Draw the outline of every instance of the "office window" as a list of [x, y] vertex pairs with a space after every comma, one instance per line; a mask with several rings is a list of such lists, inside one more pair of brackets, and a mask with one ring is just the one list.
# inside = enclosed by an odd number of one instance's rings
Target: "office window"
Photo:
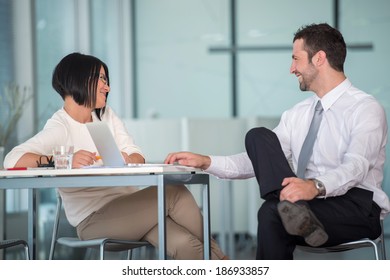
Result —
[[[3, 88], [6, 83], [12, 81], [13, 77], [13, 64], [12, 59], [13, 55], [12, 50], [13, 50], [12, 43], [11, 7], [11, 2], [7, 0], [0, 0], [0, 96], [4, 95], [3, 94]], [[0, 228], [0, 239], [5, 239], [4, 231], [5, 233], [5, 203], [6, 191], [0, 189], [0, 221], [1, 219]], [[7, 113], [7, 109], [3, 107], [4, 103], [0, 103], [0, 120], [3, 120], [6, 113]], [[0, 153], [0, 169], [3, 168], [3, 155], [4, 154]], [[0, 259], [4, 258], [4, 252], [0, 252]]]
[[110, 91], [108, 103], [120, 117], [129, 118], [133, 116], [132, 81], [132, 77], [131, 70], [132, 66], [131, 55], [131, 8], [130, 1], [116, 0], [107, 1], [105, 0], [96, 0], [90, 1], [91, 37], [91, 54], [96, 56], [106, 63], [109, 69], [110, 81]]
[[157, 117], [225, 117], [230, 116], [231, 106], [229, 77], [230, 73], [229, 57], [225, 55], [211, 54], [208, 49], [214, 45], [226, 45], [229, 41], [228, 0], [169, 0], [165, 1], [153, 0], [136, 1], [136, 23], [137, 81], [138, 117], [142, 118]]
[[0, 84], [3, 86], [5, 82], [9, 82], [12, 80], [13, 72], [13, 66], [12, 59], [13, 55], [12, 28], [12, 23], [11, 14], [12, 16], [11, 7], [11, 2], [7, 0], [0, 0], [0, 58], [1, 62], [0, 67]]
[[[13, 50], [12, 33], [11, 2], [7, 0], [0, 0], [0, 62], [0, 95], [2, 95], [4, 87], [10, 82], [13, 82], [13, 73], [14, 69], [13, 62]], [[7, 108], [4, 108], [4, 104], [0, 103], [0, 118], [7, 113]]]
[[369, 4], [365, 1], [361, 0], [354, 1], [348, 0], [342, 0], [341, 5], [340, 29], [345, 35], [346, 44], [359, 45], [372, 45], [372, 48], [365, 48], [348, 50], [345, 72], [355, 85], [378, 98], [387, 111], [390, 112], [390, 101], [389, 96], [390, 84], [388, 67], [390, 60], [388, 53], [390, 41], [390, 37], [386, 35], [390, 27], [390, 18], [389, 14], [390, 8], [390, 2], [385, 0], [376, 0]]
[[[237, 2], [238, 36], [238, 46], [255, 48], [251, 51], [238, 51], [238, 116], [271, 116], [278, 117], [287, 109], [299, 101], [310, 95], [300, 92], [298, 82], [295, 76], [288, 73], [291, 63], [292, 45], [293, 35], [300, 26], [312, 23], [327, 22], [332, 25], [332, 14], [333, 8], [332, 1], [319, 1], [303, 0], [293, 1], [277, 0], [272, 2], [264, 0], [241, 0]], [[261, 49], [265, 47], [270, 47], [270, 49]]]
[[[350, 0], [342, 0], [341, 5], [340, 29], [345, 35], [346, 44], [364, 45], [368, 45], [372, 44], [372, 48], [357, 49], [348, 51], [345, 67], [345, 72], [355, 86], [376, 97], [386, 111], [388, 122], [390, 111], [390, 99], [389, 95], [390, 89], [390, 85], [388, 65], [390, 64], [390, 58], [388, 54], [390, 39], [387, 35], [390, 28], [390, 18], [389, 14], [390, 8], [390, 2], [386, 0], [376, 0], [369, 3], [365, 1], [361, 0], [354, 1]], [[386, 148], [387, 159], [385, 163], [383, 187], [387, 194], [390, 194], [389, 178], [390, 172], [390, 149]], [[385, 223], [386, 231], [389, 231], [389, 224]]]
[[76, 46], [76, 24], [75, 1], [47, 0], [36, 0], [35, 10], [36, 46], [36, 64], [37, 91], [38, 95], [37, 106], [39, 122], [38, 130], [40, 130], [53, 113], [62, 105], [62, 99], [53, 89], [51, 83], [52, 73], [56, 65], [62, 57], [71, 52], [77, 51]]

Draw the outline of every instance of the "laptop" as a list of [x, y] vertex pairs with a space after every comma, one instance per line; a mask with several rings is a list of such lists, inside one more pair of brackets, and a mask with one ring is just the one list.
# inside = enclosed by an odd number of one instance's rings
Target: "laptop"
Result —
[[110, 130], [108, 126], [105, 122], [99, 121], [97, 122], [92, 122], [86, 124], [88, 130], [93, 140], [99, 154], [102, 158], [104, 166], [109, 167], [122, 167], [127, 166], [118, 147]]
[[[97, 149], [97, 150], [103, 161], [103, 167], [111, 167], [115, 168], [119, 167], [142, 168], [149, 168], [148, 171], [151, 171], [150, 168], [156, 168], [153, 172], [172, 171], [196, 171], [197, 169], [189, 167], [182, 166], [171, 164], [154, 163], [142, 164], [135, 164], [131, 163], [127, 164], [123, 158], [121, 153], [108, 126], [105, 122], [97, 121], [99, 122], [92, 122], [86, 124], [88, 130]], [[185, 179], [190, 175], [184, 173]], [[175, 175], [177, 180], [179, 175]]]

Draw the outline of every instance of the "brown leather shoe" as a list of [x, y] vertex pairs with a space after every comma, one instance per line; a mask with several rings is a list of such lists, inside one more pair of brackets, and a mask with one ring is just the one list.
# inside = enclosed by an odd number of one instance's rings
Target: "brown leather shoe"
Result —
[[304, 237], [306, 243], [311, 246], [316, 247], [323, 245], [328, 239], [328, 236], [324, 229], [323, 225], [321, 223], [314, 214], [308, 207], [294, 203], [293, 203], [286, 200], [279, 202], [277, 208], [283, 224], [287, 232], [292, 235], [295, 235]]

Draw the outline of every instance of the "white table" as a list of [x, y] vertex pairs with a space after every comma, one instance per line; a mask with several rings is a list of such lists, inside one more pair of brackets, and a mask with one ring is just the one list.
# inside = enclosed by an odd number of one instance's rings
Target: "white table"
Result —
[[203, 185], [203, 206], [204, 259], [210, 259], [210, 222], [209, 199], [209, 175], [197, 169], [176, 165], [143, 164], [130, 167], [116, 168], [92, 168], [65, 170], [43, 169], [13, 170], [0, 170], [0, 189], [28, 189], [28, 241], [33, 259], [37, 258], [37, 216], [36, 189], [52, 188], [93, 187], [105, 187], [109, 186], [116, 187], [127, 186], [131, 185], [136, 186], [145, 186], [156, 185], [158, 188], [158, 221], [159, 243], [159, 259], [166, 259], [165, 203], [165, 185], [175, 183]]

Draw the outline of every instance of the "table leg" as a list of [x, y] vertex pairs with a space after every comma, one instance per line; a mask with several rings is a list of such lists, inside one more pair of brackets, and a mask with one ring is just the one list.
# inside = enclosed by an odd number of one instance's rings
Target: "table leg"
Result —
[[[5, 232], [5, 215], [6, 211], [5, 198], [5, 190], [0, 190], [0, 240], [4, 240], [6, 235]], [[4, 258], [4, 250], [0, 250], [0, 260], [3, 260]], [[0, 153], [0, 160], [2, 160], [1, 155]]]
[[203, 185], [203, 229], [204, 235], [203, 233], [204, 239], [204, 259], [206, 260], [210, 260], [211, 256], [210, 241], [210, 209], [209, 204], [210, 206], [209, 195], [209, 182], [207, 182], [207, 183]]
[[164, 260], [167, 258], [166, 253], [166, 237], [165, 216], [165, 192], [164, 179], [164, 175], [158, 175], [158, 184], [157, 188], [158, 198], [158, 225], [159, 247], [159, 258], [160, 260]]
[[34, 260], [38, 259], [37, 233], [37, 223], [38, 225], [37, 216], [37, 200], [36, 198], [37, 194], [37, 190], [33, 188], [29, 188], [31, 189], [28, 189], [28, 225], [27, 229], [28, 233], [28, 242], [31, 254], [31, 258]]

